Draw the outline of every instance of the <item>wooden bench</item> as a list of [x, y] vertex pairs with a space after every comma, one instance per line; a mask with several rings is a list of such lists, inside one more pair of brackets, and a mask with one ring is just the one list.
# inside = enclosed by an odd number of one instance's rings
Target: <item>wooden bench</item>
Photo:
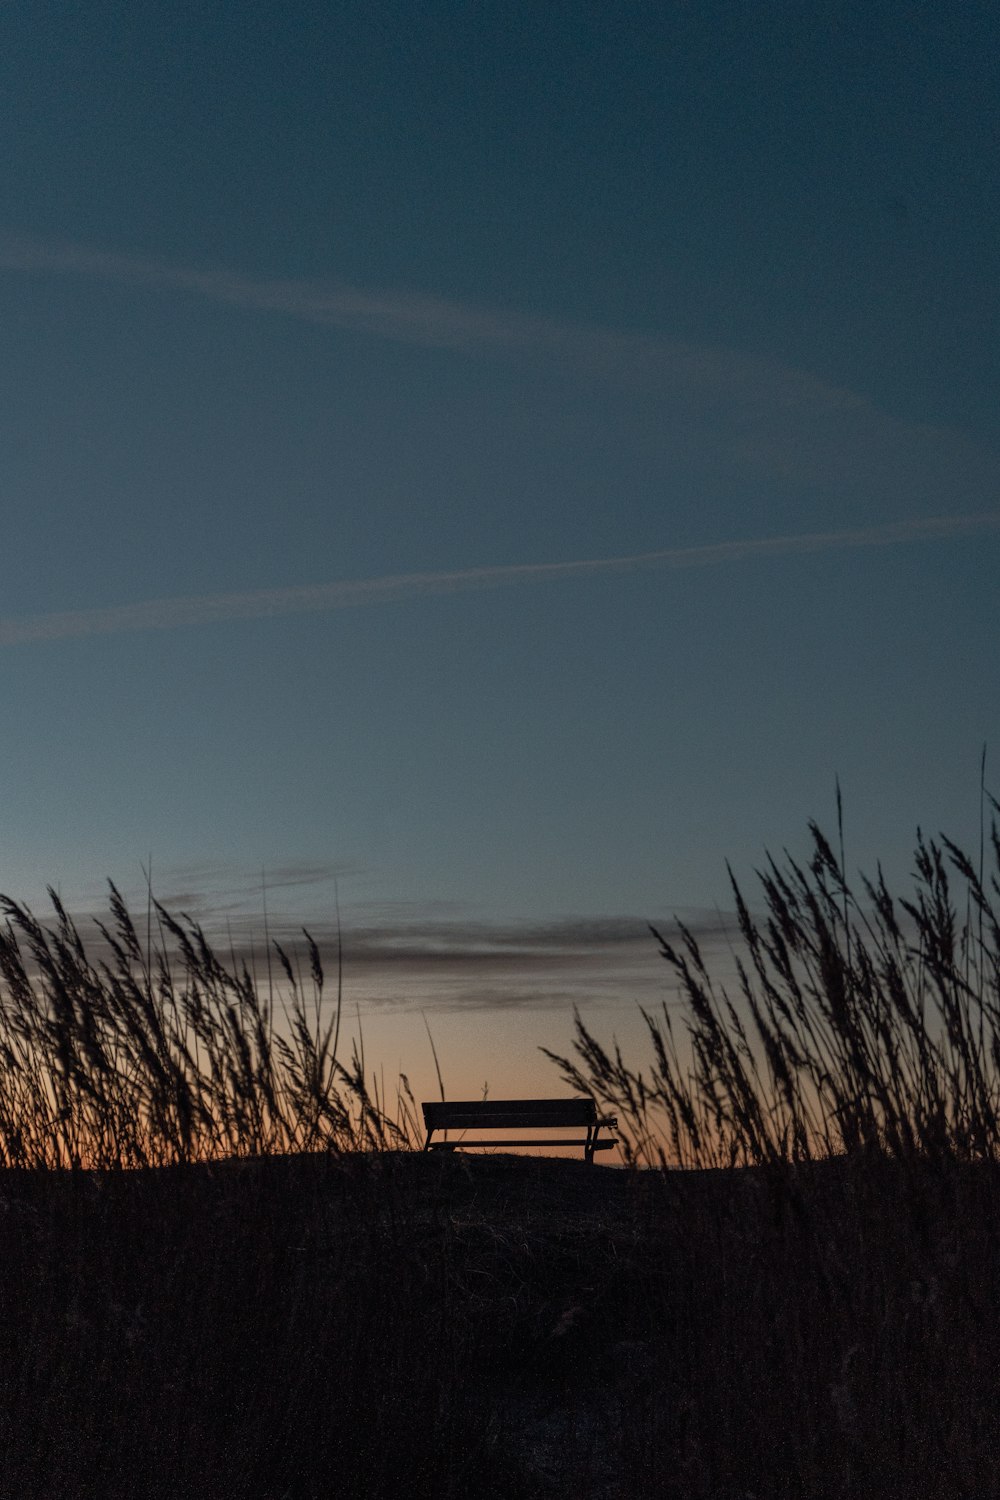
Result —
[[[596, 1151], [610, 1149], [618, 1144], [617, 1138], [599, 1139], [601, 1129], [617, 1129], [617, 1117], [598, 1115], [595, 1100], [578, 1096], [570, 1099], [488, 1100], [450, 1102], [424, 1102], [422, 1108], [427, 1135], [423, 1150], [450, 1150], [483, 1147], [493, 1148], [535, 1146], [582, 1147], [585, 1160], [590, 1164]], [[546, 1137], [502, 1139], [464, 1139], [467, 1130], [550, 1130], [564, 1127], [586, 1127], [585, 1138]], [[463, 1133], [461, 1140], [432, 1140], [434, 1133], [440, 1130], [455, 1130]]]

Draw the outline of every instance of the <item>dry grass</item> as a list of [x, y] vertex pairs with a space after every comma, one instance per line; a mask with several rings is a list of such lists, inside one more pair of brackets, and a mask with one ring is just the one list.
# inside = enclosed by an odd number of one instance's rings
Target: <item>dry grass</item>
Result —
[[737, 960], [739, 992], [734, 996], [712, 979], [695, 938], [681, 923], [675, 941], [652, 929], [685, 1001], [684, 1035], [678, 1039], [668, 1008], [644, 1013], [652, 1048], [652, 1067], [632, 1068], [616, 1048], [608, 1052], [578, 1018], [572, 1058], [548, 1053], [573, 1088], [592, 1094], [620, 1116], [634, 1161], [685, 1167], [709, 1167], [799, 1162], [845, 1154], [888, 1155], [895, 1159], [994, 1161], [1000, 1153], [1000, 925], [995, 904], [1000, 894], [1000, 835], [994, 820], [989, 841], [995, 869], [985, 872], [985, 846], [977, 866], [949, 839], [927, 840], [917, 834], [914, 893], [903, 900], [892, 897], [881, 874], [861, 880], [861, 899], [848, 881], [843, 860], [813, 823], [813, 855], [808, 865], [770, 860], [759, 874], [766, 914], [756, 919], [734, 878], [732, 883], [745, 954]]
[[744, 951], [734, 994], [715, 982], [690, 931], [673, 940], [654, 932], [684, 998], [683, 1024], [676, 1032], [668, 1010], [646, 1015], [653, 1062], [640, 1069], [600, 1043], [578, 1018], [572, 1056], [551, 1055], [566, 1081], [618, 1113], [632, 1162], [686, 1168], [654, 1174], [674, 1211], [656, 1230], [662, 1261], [630, 1272], [644, 1305], [655, 1371], [622, 1405], [621, 1494], [845, 1500], [858, 1494], [962, 1500], [1000, 1495], [1000, 929], [1000, 836], [994, 821], [975, 862], [950, 840], [917, 838], [913, 894], [896, 900], [879, 872], [852, 890], [839, 853], [815, 826], [809, 865], [769, 860], [759, 875], [765, 911], [758, 919], [733, 881]]
[[55, 892], [50, 891], [56, 921], [47, 928], [24, 905], [0, 896], [7, 927], [0, 934], [0, 1164], [18, 1167], [134, 1168], [251, 1155], [389, 1148], [408, 1144], [415, 1112], [404, 1077], [393, 1117], [367, 1083], [363, 1055], [356, 1046], [347, 1065], [337, 1057], [342, 1007], [341, 982], [329, 1015], [324, 1002], [324, 973], [316, 944], [305, 932], [309, 977], [277, 941], [272, 944], [280, 974], [262, 983], [233, 955], [224, 963], [195, 922], [174, 917], [152, 898], [143, 938], [113, 883], [110, 920], [98, 925], [107, 956], [94, 961]]
[[395, 1118], [366, 1086], [363, 1058], [337, 1059], [341, 994], [325, 1014], [321, 959], [307, 938], [307, 980], [283, 951], [276, 952], [287, 1009], [245, 969], [219, 960], [198, 928], [152, 905], [143, 941], [114, 888], [103, 960], [93, 960], [58, 901], [50, 930], [12, 901], [0, 943], [0, 1385], [0, 1499], [324, 1500], [330, 1494], [682, 1500], [984, 1500], [997, 1495], [1000, 1445], [1000, 837], [994, 825], [975, 863], [950, 841], [918, 839], [913, 895], [893, 899], [881, 875], [851, 890], [842, 858], [816, 828], [810, 864], [766, 864], [761, 919], [735, 889], [746, 956], [734, 995], [713, 981], [692, 934], [657, 938], [687, 1002], [679, 1036], [666, 1013], [647, 1016], [653, 1062], [637, 1069], [578, 1023], [572, 1057], [553, 1057], [568, 1082], [614, 1111], [626, 1128], [631, 1164], [688, 1169], [618, 1171], [575, 1161], [425, 1156], [413, 1151], [413, 1103], [404, 1087]]

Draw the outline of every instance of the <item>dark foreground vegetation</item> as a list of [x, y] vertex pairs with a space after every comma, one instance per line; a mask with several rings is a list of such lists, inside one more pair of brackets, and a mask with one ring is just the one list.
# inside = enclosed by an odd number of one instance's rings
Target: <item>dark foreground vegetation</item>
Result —
[[3, 1500], [140, 1497], [203, 1500], [308, 1500], [338, 1496], [791, 1497], [988, 1497], [1000, 1492], [1000, 1176], [991, 1164], [911, 1172], [891, 1162], [666, 1174], [624, 1172], [580, 1162], [390, 1154], [352, 1159], [320, 1156], [106, 1174], [9, 1172], [0, 1204], [0, 1445]]
[[724, 1500], [848, 1500], [863, 1495], [961, 1500], [1000, 1496], [1000, 854], [996, 828], [974, 860], [947, 842], [918, 841], [915, 892], [898, 901], [879, 875], [854, 895], [842, 859], [816, 829], [812, 861], [763, 871], [763, 918], [736, 892], [745, 956], [734, 995], [714, 983], [692, 934], [657, 936], [686, 1002], [681, 1025], [650, 1014], [651, 1064], [637, 1068], [578, 1024], [572, 1056], [554, 1058], [568, 1083], [611, 1106], [627, 1129], [628, 1170], [529, 1158], [421, 1156], [405, 1079], [391, 1101], [368, 1080], [362, 1056], [339, 1061], [340, 993], [327, 1005], [319, 953], [307, 947], [307, 980], [279, 949], [277, 978], [219, 958], [197, 927], [154, 907], [141, 934], [114, 891], [112, 918], [94, 958], [59, 903], [50, 928], [10, 901], [0, 952], [0, 1496], [325, 1500], [325, 1496], [702, 1497]]

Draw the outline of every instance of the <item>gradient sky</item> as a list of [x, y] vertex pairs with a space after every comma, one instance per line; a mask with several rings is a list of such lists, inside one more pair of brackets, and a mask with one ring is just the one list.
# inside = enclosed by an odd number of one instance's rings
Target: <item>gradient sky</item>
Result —
[[[747, 879], [767, 848], [805, 850], [807, 818], [831, 825], [837, 776], [845, 794], [849, 864], [906, 875], [916, 825], [977, 837], [980, 747], [1000, 750], [997, 572], [1000, 563], [999, 66], [997, 9], [985, 3], [491, 3], [216, 5], [9, 0], [0, 17], [0, 469], [3, 527], [0, 555], [0, 890], [36, 902], [49, 881], [79, 910], [100, 910], [104, 876], [135, 892], [150, 857], [157, 891], [209, 919], [258, 912], [262, 869], [276, 921], [328, 921], [337, 874], [355, 996], [381, 1004], [380, 1047], [393, 1049], [399, 1010], [427, 1007], [442, 1052], [492, 1058], [493, 1093], [509, 1092], [536, 1040], [561, 1043], [573, 997], [599, 1022], [656, 993], [662, 976], [643, 922], [728, 909], [725, 860]], [[525, 570], [653, 555], [645, 563]]]

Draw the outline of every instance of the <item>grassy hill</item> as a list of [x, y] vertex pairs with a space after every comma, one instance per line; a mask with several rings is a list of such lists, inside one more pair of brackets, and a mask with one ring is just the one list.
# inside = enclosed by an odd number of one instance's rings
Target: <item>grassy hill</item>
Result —
[[280, 1157], [119, 1173], [7, 1171], [0, 1180], [0, 1437], [3, 1496], [304, 1500], [335, 1495], [689, 1497], [987, 1496], [997, 1493], [1000, 1320], [1000, 1173], [989, 1164], [928, 1171], [877, 1160], [707, 1172], [624, 1172], [566, 1159], [384, 1155]]

